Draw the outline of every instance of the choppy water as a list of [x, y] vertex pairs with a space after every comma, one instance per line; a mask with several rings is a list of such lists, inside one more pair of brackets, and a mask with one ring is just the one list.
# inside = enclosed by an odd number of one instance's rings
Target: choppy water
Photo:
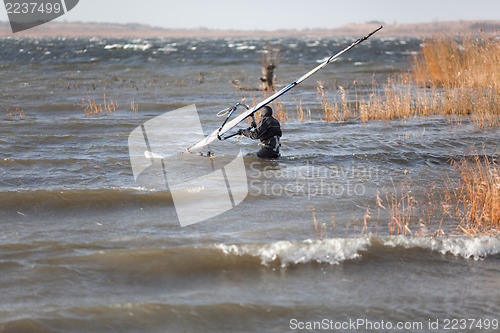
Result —
[[[472, 147], [493, 158], [498, 154], [499, 129], [479, 130], [467, 122], [453, 126], [439, 116], [402, 121], [323, 123], [315, 114], [319, 104], [315, 89], [318, 79], [332, 85], [349, 85], [357, 79], [359, 92], [371, 89], [372, 80], [383, 82], [389, 73], [406, 68], [408, 59], [419, 48], [419, 39], [371, 39], [287, 94], [282, 103], [293, 112], [298, 101], [313, 112], [312, 120], [302, 123], [291, 119], [283, 125], [282, 159], [263, 162], [252, 156], [259, 146], [245, 139], [237, 143], [245, 156], [250, 193], [242, 203], [220, 216], [181, 229], [169, 190], [147, 190], [134, 183], [127, 141], [132, 130], [160, 114], [195, 103], [207, 134], [221, 124], [215, 113], [246, 96], [229, 85], [236, 78], [244, 85], [257, 87], [260, 74], [259, 52], [268, 42], [281, 44], [284, 56], [276, 72], [280, 85], [292, 81], [352, 40], [300, 38], [275, 40], [231, 39], [116, 39], [2, 39], [0, 61], [0, 160], [1, 170], [0, 197], [0, 332], [266, 332], [313, 331], [312, 323], [331, 319], [336, 331], [353, 331], [353, 326], [334, 326], [359, 319], [357, 331], [373, 331], [373, 325], [400, 323], [417, 323], [410, 331], [450, 331], [454, 320], [475, 319], [475, 326], [453, 331], [494, 332], [500, 310], [500, 237], [459, 237], [443, 238], [388, 235], [386, 212], [382, 212], [378, 235], [375, 224], [370, 223], [364, 236], [358, 238], [367, 206], [372, 207], [372, 222], [376, 217], [376, 195], [410, 179], [415, 188], [441, 182], [450, 171], [448, 160], [474, 154]], [[117, 111], [86, 116], [81, 100], [90, 98], [103, 105], [105, 98], [118, 104]], [[219, 164], [232, 161], [217, 144], [212, 146]], [[316, 240], [312, 211], [316, 214], [323, 240]], [[246, 93], [247, 103], [262, 96]], [[131, 111], [130, 102], [138, 103], [138, 112]], [[437, 319], [440, 330], [432, 330]], [[336, 221], [332, 229], [331, 213]]]

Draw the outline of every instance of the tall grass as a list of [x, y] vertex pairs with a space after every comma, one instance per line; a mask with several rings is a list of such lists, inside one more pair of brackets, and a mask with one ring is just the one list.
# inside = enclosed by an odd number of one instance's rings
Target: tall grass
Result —
[[[96, 100], [87, 95], [81, 99], [81, 105], [86, 116], [93, 115], [97, 115], [103, 113], [111, 113], [117, 111], [119, 106], [117, 101], [112, 99], [107, 99], [106, 94], [103, 94], [103, 103], [97, 103]], [[139, 104], [135, 101], [134, 97], [130, 104], [130, 110], [133, 112], [138, 112], [139, 108]]]
[[439, 113], [440, 97], [434, 91], [426, 89], [426, 90], [417, 89], [403, 77], [390, 77], [384, 85], [380, 86], [374, 83], [371, 92], [368, 96], [366, 101], [362, 96], [357, 105], [359, 116], [362, 121], [404, 119], [419, 116], [435, 115]]
[[463, 159], [454, 165], [460, 175], [457, 187], [450, 182], [447, 187], [447, 196], [449, 200], [450, 210], [450, 215], [458, 222], [458, 226], [461, 231], [469, 235], [478, 235], [490, 233], [498, 233], [500, 230], [500, 167], [497, 162], [493, 161], [487, 156], [476, 156], [471, 160]]
[[[478, 36], [438, 36], [425, 40], [419, 54], [415, 55], [407, 73], [391, 75], [385, 83], [372, 83], [371, 89], [359, 91], [355, 82], [353, 93], [342, 87], [338, 87], [334, 92], [329, 92], [324, 82], [318, 82], [317, 91], [319, 106], [316, 110], [316, 116], [326, 122], [359, 119], [363, 121], [400, 119], [420, 116], [441, 115], [451, 121], [460, 123], [464, 119], [470, 119], [478, 128], [482, 128], [500, 125], [500, 40], [493, 36], [482, 35]], [[281, 110], [281, 119], [284, 121], [295, 117], [287, 114], [286, 110]], [[296, 120], [304, 121], [303, 113], [297, 112]], [[355, 96], [355, 101], [349, 101], [349, 96]], [[334, 95], [333, 101], [329, 96]]]
[[[443, 179], [443, 184], [433, 184], [424, 188], [418, 188], [410, 179], [400, 183], [392, 182], [392, 186], [381, 199], [377, 191], [375, 207], [366, 207], [363, 219], [363, 227], [358, 234], [356, 227], [356, 218], [353, 222], [353, 236], [362, 236], [368, 231], [378, 234], [380, 228], [391, 235], [433, 236], [458, 235], [476, 236], [500, 234], [500, 165], [493, 157], [475, 155], [471, 158], [463, 158], [459, 161], [453, 162], [451, 172], [455, 174], [457, 178], [448, 176]], [[327, 225], [318, 221], [314, 209], [311, 207], [317, 239], [323, 239]], [[332, 231], [335, 231], [335, 220], [331, 212], [332, 224]], [[346, 229], [346, 238], [348, 233], [349, 225]], [[321, 234], [317, 226], [321, 225]], [[376, 210], [376, 215], [371, 213]]]
[[412, 72], [411, 74], [416, 83], [432, 86], [436, 86], [446, 88], [473, 88], [482, 89], [489, 88], [497, 90], [500, 88], [500, 41], [494, 36], [483, 35], [477, 36], [460, 36], [456, 38], [444, 35], [425, 40], [419, 54], [414, 57]]
[[476, 126], [480, 128], [500, 125], [500, 100], [498, 96], [500, 92], [500, 41], [494, 36], [483, 35], [473, 36], [468, 35], [455, 38], [448, 36], [440, 36], [425, 41], [419, 55], [414, 57], [411, 75], [412, 80], [418, 84], [443, 90], [443, 97], [440, 105], [441, 113], [458, 117], [469, 116]]
[[93, 99], [88, 96], [83, 97], [81, 101], [82, 106], [86, 116], [99, 114], [104, 112], [107, 113], [115, 112], [118, 108], [117, 103], [112, 99], [108, 102], [106, 98], [106, 93], [103, 96], [103, 103], [97, 104], [95, 99]]
[[411, 225], [414, 218], [416, 208], [418, 204], [410, 189], [405, 189], [405, 187], [399, 188], [393, 183], [393, 191], [391, 195], [387, 194], [387, 206], [389, 210], [390, 216], [388, 224], [389, 232], [391, 234], [402, 234], [404, 235], [411, 234]]
[[296, 104], [296, 118], [299, 122], [310, 121], [311, 121], [311, 111], [309, 108], [305, 109], [304, 109], [302, 105], [302, 101], [300, 101], [298, 102], [300, 103]]
[[138, 112], [139, 108], [139, 105], [135, 102], [135, 98], [134, 97], [130, 105], [131, 111], [136, 112]]
[[438, 186], [434, 185], [427, 189], [417, 191], [419, 195], [413, 195], [411, 189], [405, 185], [398, 187], [393, 184], [393, 191], [387, 194], [387, 206], [390, 214], [389, 229], [390, 234], [402, 234], [415, 233], [411, 228], [424, 225], [427, 231], [430, 226], [432, 217], [440, 224], [434, 226], [435, 230], [431, 233], [424, 234], [444, 235], [443, 222], [448, 219], [448, 229], [452, 228], [451, 234], [464, 234], [472, 236], [500, 233], [500, 167], [497, 162], [486, 156], [475, 155], [472, 159], [463, 158], [452, 165], [458, 176], [458, 180], [453, 180], [449, 177], [444, 179], [444, 186]]
[[9, 118], [15, 118], [19, 117], [20, 118], [24, 118], [25, 116], [25, 114], [23, 110], [19, 108], [12, 109], [12, 108], [7, 107], [4, 109], [6, 113], [7, 111], [6, 117]]

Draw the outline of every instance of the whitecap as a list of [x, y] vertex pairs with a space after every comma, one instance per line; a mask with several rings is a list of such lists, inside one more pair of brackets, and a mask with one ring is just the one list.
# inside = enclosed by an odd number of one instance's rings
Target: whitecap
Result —
[[359, 252], [365, 250], [370, 243], [370, 238], [356, 238], [351, 239], [335, 238], [336, 239], [295, 241], [279, 241], [263, 244], [255, 244], [233, 245], [219, 244], [215, 246], [226, 254], [231, 254], [239, 256], [248, 255], [260, 258], [262, 264], [266, 265], [279, 260], [283, 268], [292, 264], [301, 264], [314, 262], [319, 263], [338, 264], [346, 260], [351, 260], [360, 257]]
[[148, 43], [149, 44], [109, 44], [104, 47], [104, 49], [108, 50], [113, 49], [130, 49], [136, 51], [145, 51], [152, 47], [152, 45]]
[[394, 236], [384, 239], [383, 245], [394, 247], [401, 246], [405, 248], [418, 248], [429, 249], [444, 254], [450, 254], [469, 259], [481, 259], [488, 256], [500, 254], [500, 238], [493, 236], [467, 237], [468, 236], [456, 237], [418, 237]]
[[331, 56], [326, 56], [328, 57], [325, 57], [321, 59], [316, 60], [316, 63], [322, 63], [329, 59], [330, 57]]
[[122, 47], [125, 49], [131, 49], [135, 51], [145, 51], [152, 47], [152, 45], [148, 43], [149, 44], [126, 44]]
[[494, 255], [500, 254], [500, 238], [493, 236], [469, 237], [435, 237], [393, 236], [371, 236], [356, 238], [336, 238], [320, 240], [288, 241], [278, 241], [267, 243], [237, 244], [215, 244], [215, 248], [221, 250], [225, 255], [248, 256], [259, 258], [262, 265], [268, 265], [272, 263], [279, 263], [283, 267], [296, 264], [317, 263], [334, 265], [361, 257], [362, 252], [374, 250], [374, 243], [387, 247], [402, 247], [406, 249], [418, 248], [431, 250], [443, 254], [450, 254], [467, 259], [482, 259]]
[[178, 51], [178, 49], [172, 46], [166, 45], [168, 46], [166, 46], [162, 48], [158, 49], [158, 51], [165, 52], [174, 52]]
[[107, 45], [103, 48], [107, 50], [112, 49], [118, 49], [123, 47], [123, 44], [111, 44]]

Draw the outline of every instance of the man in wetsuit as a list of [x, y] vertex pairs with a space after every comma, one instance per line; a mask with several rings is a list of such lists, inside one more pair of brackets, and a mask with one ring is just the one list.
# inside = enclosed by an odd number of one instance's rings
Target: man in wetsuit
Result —
[[279, 122], [272, 116], [272, 108], [268, 106], [264, 106], [259, 110], [261, 118], [258, 124], [252, 123], [253, 130], [239, 130], [238, 132], [243, 135], [252, 139], [260, 139], [262, 148], [257, 152], [257, 156], [261, 158], [278, 158], [279, 156], [280, 138], [282, 135]]

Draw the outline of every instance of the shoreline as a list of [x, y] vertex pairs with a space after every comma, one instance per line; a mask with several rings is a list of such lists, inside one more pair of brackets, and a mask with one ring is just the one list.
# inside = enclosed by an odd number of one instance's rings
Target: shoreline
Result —
[[361, 36], [381, 25], [385, 27], [376, 35], [380, 37], [429, 37], [436, 34], [479, 33], [500, 33], [500, 20], [491, 20], [487, 21], [460, 21], [396, 24], [372, 23], [343, 25], [335, 28], [320, 28], [296, 30], [292, 29], [287, 29], [267, 31], [263, 30], [225, 30], [198, 28], [192, 29], [172, 29], [153, 27], [147, 25], [81, 22], [72, 23], [66, 22], [52, 22], [18, 33], [13, 34], [7, 21], [0, 21], [0, 37], [36, 38], [41, 37], [68, 37], [72, 38], [85, 37], [105, 37], [118, 38], [137, 37], [198, 38], [227, 38], [231, 37], [250, 38], [305, 37], [348, 37], [352, 36], [357, 37]]

